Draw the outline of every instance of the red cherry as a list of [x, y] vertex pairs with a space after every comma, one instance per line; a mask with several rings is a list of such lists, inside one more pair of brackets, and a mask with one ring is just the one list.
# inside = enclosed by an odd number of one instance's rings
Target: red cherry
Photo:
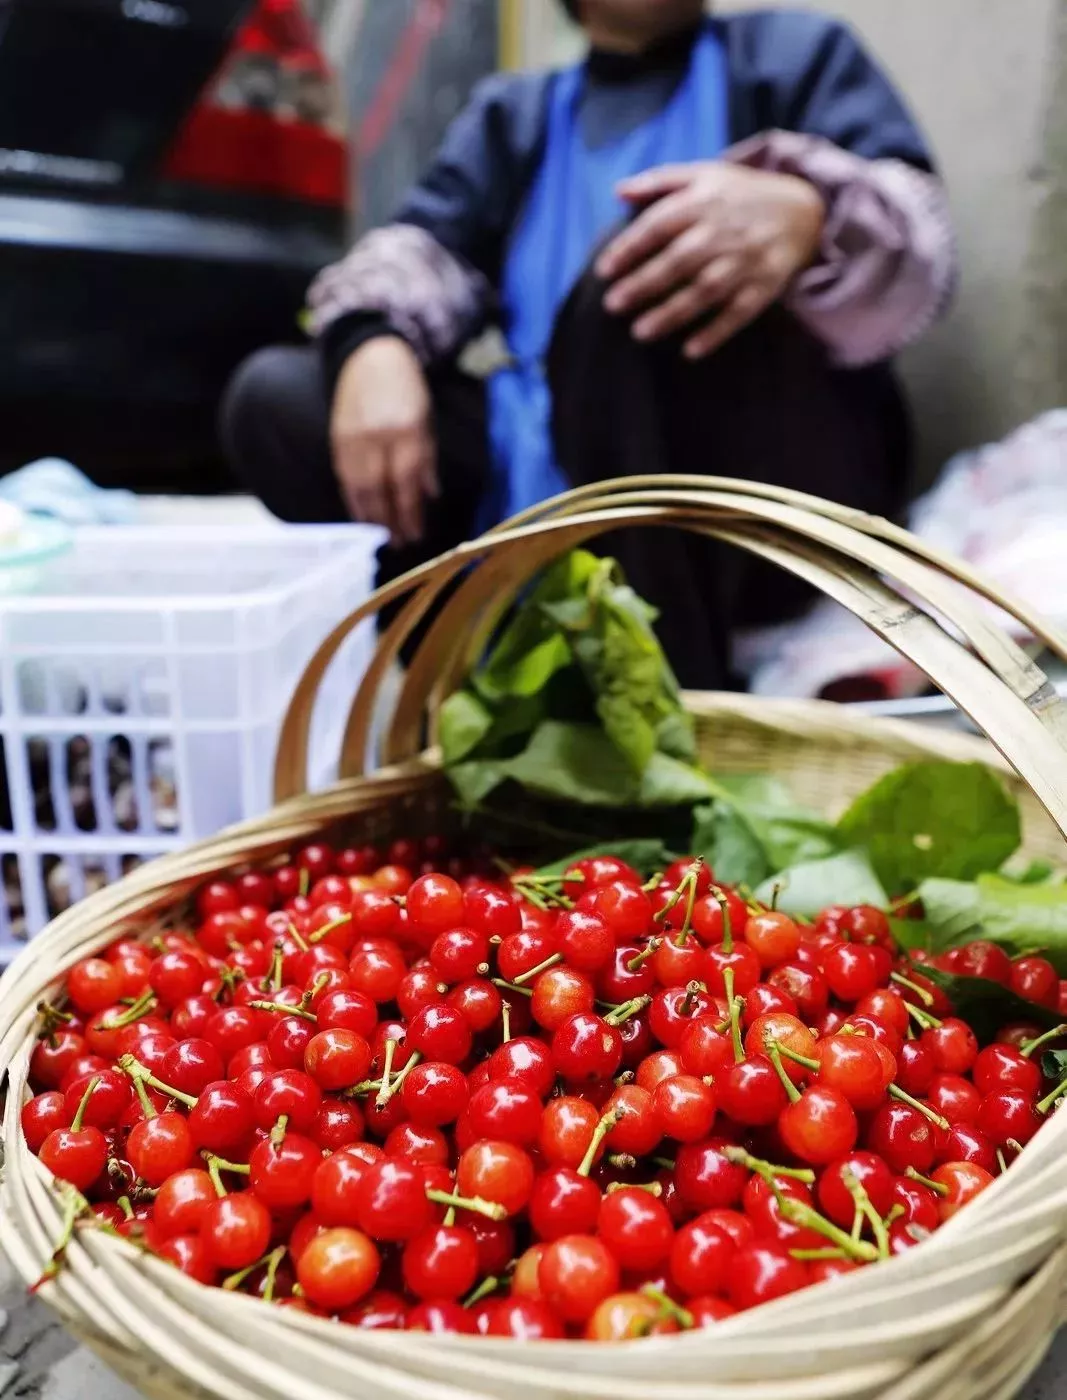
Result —
[[553, 1312], [566, 1322], [584, 1323], [603, 1301], [619, 1289], [619, 1266], [604, 1242], [592, 1235], [567, 1235], [548, 1245], [541, 1259], [539, 1270], [539, 1282], [546, 1302]]
[[535, 1180], [528, 1205], [530, 1224], [536, 1236], [545, 1241], [553, 1241], [566, 1235], [590, 1233], [595, 1229], [601, 1202], [601, 1192], [594, 1183], [571, 1168], [559, 1166], [542, 1173]]
[[728, 1287], [729, 1301], [741, 1311], [789, 1294], [807, 1286], [810, 1278], [804, 1264], [794, 1260], [786, 1249], [770, 1243], [755, 1243], [739, 1250], [733, 1258]]
[[376, 1284], [381, 1264], [379, 1253], [373, 1242], [364, 1234], [349, 1228], [332, 1228], [315, 1236], [300, 1255], [297, 1264], [297, 1279], [304, 1294], [310, 1302], [327, 1311], [334, 1312], [351, 1307], [366, 1296]]
[[478, 1249], [474, 1235], [466, 1227], [438, 1225], [424, 1230], [409, 1240], [403, 1252], [402, 1269], [405, 1286], [417, 1299], [454, 1300], [469, 1292], [477, 1280], [479, 1264]]

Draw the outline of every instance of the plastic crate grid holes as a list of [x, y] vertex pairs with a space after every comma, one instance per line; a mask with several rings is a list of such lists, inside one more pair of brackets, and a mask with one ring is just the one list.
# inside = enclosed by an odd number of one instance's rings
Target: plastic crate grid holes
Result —
[[[48, 592], [0, 604], [0, 963], [54, 915], [140, 862], [263, 811], [268, 806], [276, 734], [293, 687], [324, 634], [369, 594], [377, 532], [326, 527], [300, 530], [86, 531], [68, 561], [48, 579]], [[353, 691], [367, 664], [372, 638], [369, 625], [353, 638], [332, 668], [316, 713], [312, 775], [326, 782]]]

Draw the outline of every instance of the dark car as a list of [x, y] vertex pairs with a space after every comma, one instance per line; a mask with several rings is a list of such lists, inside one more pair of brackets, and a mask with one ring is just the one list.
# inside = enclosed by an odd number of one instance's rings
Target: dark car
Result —
[[347, 155], [335, 85], [297, 0], [0, 0], [0, 466], [1, 473], [42, 454], [65, 455], [101, 482], [166, 489], [219, 485], [214, 415], [226, 378], [242, 357], [262, 344], [299, 337], [298, 320], [308, 281], [344, 247]]

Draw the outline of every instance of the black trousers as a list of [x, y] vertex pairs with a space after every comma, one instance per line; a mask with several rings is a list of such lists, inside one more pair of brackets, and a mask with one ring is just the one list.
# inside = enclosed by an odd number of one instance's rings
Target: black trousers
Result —
[[[626, 324], [602, 311], [602, 288], [590, 274], [576, 287], [559, 317], [547, 367], [556, 407], [553, 432], [559, 464], [574, 485], [641, 473], [678, 473], [729, 476], [796, 488], [877, 514], [895, 515], [905, 503], [909, 474], [910, 438], [906, 410], [895, 380], [887, 366], [847, 372], [831, 368], [824, 351], [786, 312], [774, 308], [705, 362], [687, 363], [675, 343], [643, 348], [632, 340]], [[643, 528], [607, 537], [600, 547], [620, 560], [634, 589], [660, 610], [659, 633], [683, 686], [718, 689], [732, 683], [728, 638], [734, 629], [784, 620], [804, 609], [811, 595], [801, 582], [754, 557], [696, 537]], [[239, 480], [282, 520], [299, 523], [337, 522], [348, 518], [330, 466], [328, 387], [315, 349], [279, 347], [259, 351], [238, 370], [223, 403], [221, 428], [227, 454]], [[442, 494], [430, 512], [426, 537], [419, 546], [381, 551], [379, 581], [384, 582], [469, 537], [489, 468], [484, 386], [449, 366], [432, 374]]]

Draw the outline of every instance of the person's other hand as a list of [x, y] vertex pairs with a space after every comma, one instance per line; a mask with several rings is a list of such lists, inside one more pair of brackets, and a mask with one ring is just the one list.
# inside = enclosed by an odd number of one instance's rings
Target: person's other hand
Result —
[[423, 368], [408, 344], [397, 336], [379, 336], [367, 342], [347, 358], [337, 383], [330, 422], [334, 468], [343, 496], [354, 519], [387, 527], [394, 545], [413, 544], [423, 537], [425, 500], [438, 494], [435, 442], [432, 427], [432, 401]]
[[809, 266], [820, 244], [826, 208], [816, 188], [801, 178], [715, 161], [656, 168], [620, 184], [619, 195], [642, 209], [629, 226], [614, 239], [597, 260], [597, 274], [612, 284], [603, 301], [609, 313], [634, 315], [633, 334], [640, 341], [654, 341], [685, 330], [717, 310], [714, 320], [694, 331], [684, 344], [684, 355], [695, 360], [712, 353], [782, 296], [795, 276]]

